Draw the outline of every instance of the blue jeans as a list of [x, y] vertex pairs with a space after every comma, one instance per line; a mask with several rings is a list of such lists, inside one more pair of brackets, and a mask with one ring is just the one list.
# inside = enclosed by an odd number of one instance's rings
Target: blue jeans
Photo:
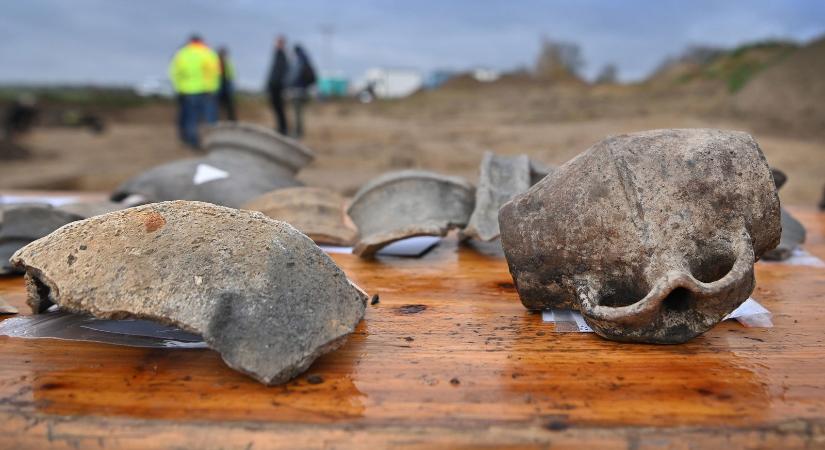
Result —
[[180, 135], [183, 142], [193, 148], [200, 148], [200, 144], [198, 132], [198, 127], [201, 122], [205, 122], [209, 124], [214, 123], [218, 120], [218, 112], [216, 99], [214, 95], [210, 93], [204, 93], [200, 94], [188, 94], [179, 96], [179, 102], [180, 112], [179, 119]]

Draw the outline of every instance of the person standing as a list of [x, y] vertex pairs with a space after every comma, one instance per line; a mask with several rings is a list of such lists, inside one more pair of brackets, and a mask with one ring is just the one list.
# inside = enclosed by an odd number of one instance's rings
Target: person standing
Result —
[[297, 138], [302, 138], [304, 134], [303, 109], [306, 104], [309, 100], [309, 90], [316, 81], [316, 74], [314, 69], [306, 52], [301, 45], [297, 44], [294, 46], [295, 64], [291, 81], [291, 99], [294, 111], [295, 131], [294, 136]]
[[283, 135], [287, 135], [288, 131], [287, 119], [284, 111], [283, 94], [284, 89], [287, 83], [287, 75], [289, 71], [289, 64], [285, 52], [286, 40], [284, 36], [278, 36], [275, 45], [275, 52], [268, 79], [267, 88], [271, 105], [275, 115], [277, 126], [277, 131]]
[[219, 104], [225, 112], [228, 121], [236, 121], [236, 116], [234, 98], [234, 91], [235, 69], [229, 57], [229, 53], [227, 47], [220, 47], [218, 53], [221, 73], [220, 86], [218, 96]]
[[178, 98], [179, 110], [179, 118], [178, 123], [181, 140], [192, 149], [200, 149], [200, 142], [198, 134], [198, 127], [201, 122], [213, 123], [217, 121], [217, 106], [215, 94], [220, 85], [220, 62], [217, 54], [205, 44], [200, 36], [194, 34], [186, 44], [176, 52], [169, 66], [169, 75]]

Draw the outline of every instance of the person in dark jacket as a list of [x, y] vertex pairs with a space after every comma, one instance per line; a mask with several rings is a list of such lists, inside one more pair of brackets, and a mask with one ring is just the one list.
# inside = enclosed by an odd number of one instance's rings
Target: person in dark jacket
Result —
[[277, 126], [277, 131], [284, 135], [288, 135], [288, 128], [283, 101], [283, 92], [287, 84], [287, 77], [289, 70], [289, 64], [285, 52], [286, 40], [284, 36], [278, 36], [275, 43], [276, 48], [268, 79], [267, 88], [271, 105], [275, 115]]
[[297, 44], [294, 46], [295, 62], [295, 66], [292, 72], [290, 87], [290, 92], [294, 113], [295, 128], [294, 135], [297, 139], [303, 137], [304, 133], [303, 110], [309, 99], [309, 90], [316, 81], [316, 74], [314, 69], [306, 52], [301, 45]]
[[227, 47], [221, 47], [218, 51], [221, 72], [220, 85], [218, 93], [219, 105], [226, 111], [227, 120], [232, 121], [237, 121], [236, 117], [234, 97], [234, 91], [235, 69], [229, 57], [229, 53]]

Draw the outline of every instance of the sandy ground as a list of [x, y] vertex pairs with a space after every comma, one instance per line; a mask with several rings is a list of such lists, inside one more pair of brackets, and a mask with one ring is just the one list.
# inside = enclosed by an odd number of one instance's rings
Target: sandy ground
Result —
[[[308, 185], [329, 187], [350, 195], [367, 180], [385, 171], [406, 168], [422, 168], [476, 179], [482, 152], [489, 150], [504, 154], [525, 153], [547, 164], [560, 165], [607, 135], [650, 129], [672, 127], [708, 127], [744, 130], [754, 134], [772, 165], [786, 172], [790, 179], [780, 193], [784, 204], [814, 205], [820, 198], [825, 180], [825, 140], [820, 137], [795, 136], [757, 126], [734, 116], [714, 113], [716, 106], [712, 104], [697, 109], [679, 102], [648, 108], [644, 102], [629, 103], [609, 93], [606, 100], [594, 100], [592, 94], [582, 101], [575, 94], [531, 97], [529, 92], [510, 101], [486, 100], [495, 97], [468, 93], [434, 99], [422, 96], [407, 100], [364, 105], [350, 102], [315, 104], [309, 109], [305, 143], [317, 153], [317, 159], [298, 176]], [[177, 143], [173, 105], [153, 105], [111, 115], [106, 133], [98, 136], [81, 129], [45, 128], [34, 130], [23, 142], [35, 154], [30, 160], [0, 162], [0, 188], [110, 190], [131, 176], [160, 163], [194, 155]], [[273, 122], [269, 112], [261, 103], [247, 102], [241, 105], [243, 120], [269, 125]]]

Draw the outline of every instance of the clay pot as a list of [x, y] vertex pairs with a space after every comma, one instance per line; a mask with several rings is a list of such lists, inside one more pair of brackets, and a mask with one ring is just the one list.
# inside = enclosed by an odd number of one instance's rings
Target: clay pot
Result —
[[503, 248], [523, 305], [530, 309], [578, 308], [589, 325], [601, 336], [614, 340], [661, 343], [681, 343], [705, 332], [748, 298], [754, 286], [753, 261], [780, 242], [779, 202], [770, 170], [758, 144], [746, 133], [695, 128], [691, 130], [658, 130], [611, 137], [597, 144], [503, 206], [499, 216]]

